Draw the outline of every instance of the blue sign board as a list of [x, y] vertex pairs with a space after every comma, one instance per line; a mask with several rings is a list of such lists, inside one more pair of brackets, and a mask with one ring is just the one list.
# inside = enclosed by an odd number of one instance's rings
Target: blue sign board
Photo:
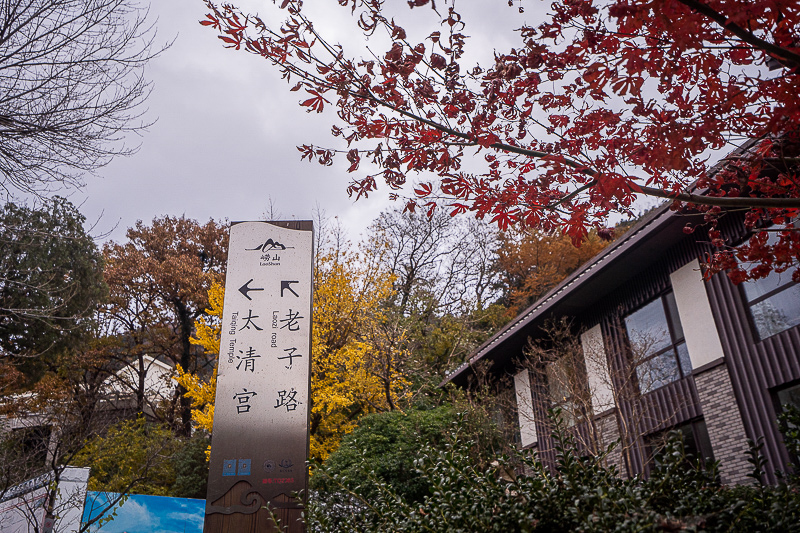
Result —
[[[202, 533], [206, 500], [143, 495], [129, 495], [122, 505], [117, 507], [113, 519], [99, 526], [95, 525], [88, 530], [92, 533]], [[96, 492], [88, 492], [84, 509], [83, 522], [85, 523], [98, 515], [117, 495], [112, 493]]]

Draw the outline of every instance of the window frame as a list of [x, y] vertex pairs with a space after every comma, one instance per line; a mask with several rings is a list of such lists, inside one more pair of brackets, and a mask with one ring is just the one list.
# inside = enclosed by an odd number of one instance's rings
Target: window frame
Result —
[[[666, 323], [669, 343], [665, 346], [637, 360], [632, 360], [638, 389], [641, 395], [648, 394], [692, 375], [693, 370], [686, 345], [686, 341], [673, 291], [669, 289], [659, 294], [639, 307], [623, 316], [629, 358], [633, 359], [634, 353], [634, 343], [628, 322], [628, 318], [633, 316], [655, 302], [660, 302], [660, 308]], [[673, 379], [658, 386], [652, 386], [643, 391], [639, 368], [667, 354], [671, 354], [678, 375]], [[690, 369], [685, 369], [679, 348], [682, 344], [686, 352], [686, 356]], [[674, 309], [669, 308], [672, 304]], [[676, 325], [674, 318], [678, 321]]]
[[791, 279], [791, 275], [787, 272], [779, 273], [781, 276], [786, 275], [788, 280], [780, 283], [777, 287], [763, 294], [757, 296], [751, 299], [748, 295], [747, 284], [751, 286], [767, 279], [766, 277], [755, 280], [747, 280], [739, 284], [739, 290], [744, 304], [746, 308], [749, 322], [756, 342], [760, 342], [780, 334], [784, 332], [800, 326], [800, 322], [788, 326], [782, 329], [772, 332], [766, 332], [761, 330], [753, 309], [756, 306], [794, 287], [800, 286], [799, 284]]
[[[749, 279], [739, 283], [737, 288], [747, 310], [747, 315], [755, 341], [760, 342], [784, 332], [800, 326], [800, 321], [785, 328], [763, 335], [753, 311], [754, 307], [780, 294], [800, 285], [800, 284], [792, 280], [790, 269], [780, 273], [776, 273], [773, 269], [767, 276], [755, 280]], [[751, 299], [748, 295], [746, 288], [749, 284], [753, 286], [766, 280], [775, 273], [781, 277], [785, 276], [789, 279], [783, 280], [774, 288], [764, 294], [759, 295]], [[777, 244], [779, 238], [777, 233], [786, 229], [771, 225], [759, 231], [767, 231], [767, 245]], [[800, 230], [799, 222], [800, 218], [796, 217], [786, 223], [796, 230]], [[756, 232], [751, 232], [736, 247], [746, 244]]]
[[[647, 472], [651, 471], [656, 462], [660, 460], [668, 436], [670, 432], [676, 431], [682, 434], [683, 451], [687, 456], [686, 466], [692, 466], [692, 460], [699, 461], [703, 466], [715, 462], [714, 451], [705, 419], [701, 417], [681, 423], [671, 427], [646, 435], [644, 439], [647, 461]], [[691, 437], [691, 444], [686, 438]], [[690, 449], [693, 443], [694, 452]]]
[[[800, 380], [795, 380], [783, 384], [771, 390], [772, 399], [776, 418], [784, 413], [788, 404], [800, 410]], [[790, 461], [795, 468], [800, 468], [800, 458], [794, 453], [791, 450], [787, 449]], [[783, 447], [787, 448], [785, 442]], [[797, 398], [797, 402], [793, 401]]]

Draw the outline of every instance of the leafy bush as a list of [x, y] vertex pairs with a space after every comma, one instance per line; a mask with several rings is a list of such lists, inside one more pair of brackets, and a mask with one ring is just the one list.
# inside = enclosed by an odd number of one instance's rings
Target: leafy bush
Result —
[[91, 440], [85, 446], [74, 458], [72, 463], [77, 466], [91, 466], [91, 473], [88, 490], [121, 493], [134, 493], [158, 495], [169, 495], [169, 488], [175, 483], [175, 469], [171, 459], [180, 448], [182, 444], [167, 426], [149, 422], [141, 415], [135, 419], [122, 421], [110, 427], [106, 433]]
[[208, 475], [208, 465], [205, 454], [209, 439], [203, 433], [197, 433], [190, 438], [175, 437], [171, 429], [164, 425], [146, 420], [142, 415], [132, 420], [125, 420], [111, 426], [104, 435], [93, 438], [76, 454], [71, 463], [77, 466], [91, 466], [89, 490], [119, 493], [130, 493], [205, 499]]
[[206, 451], [210, 442], [209, 436], [199, 432], [185, 441], [184, 446], [172, 457], [175, 473], [175, 482], [170, 489], [170, 495], [176, 497], [206, 499], [209, 466], [206, 457]]
[[739, 532], [762, 531], [800, 532], [800, 492], [792, 479], [773, 487], [759, 485], [726, 487], [718, 483], [717, 464], [705, 466], [684, 455], [679, 434], [673, 435], [648, 479], [620, 479], [613, 470], [602, 467], [603, 456], [578, 456], [576, 443], [554, 417], [558, 464], [552, 473], [531, 453], [521, 453], [498, 457], [490, 464], [481, 468], [473, 458], [474, 443], [460, 438], [458, 429], [453, 430], [441, 449], [429, 448], [423, 450], [415, 464], [419, 490], [424, 486], [428, 491], [420, 501], [413, 500], [386, 478], [362, 466], [363, 481], [359, 484], [350, 483], [347, 475], [329, 475], [324, 468], [316, 474], [328, 477], [328, 487], [316, 492], [310, 503], [307, 515], [310, 531], [322, 533], [356, 532], [544, 532], [735, 531]]
[[429, 409], [412, 408], [405, 412], [395, 411], [371, 414], [362, 418], [357, 428], [344, 438], [339, 448], [326, 460], [324, 471], [312, 477], [312, 486], [323, 491], [334, 491], [339, 483], [369, 499], [376, 495], [377, 488], [373, 482], [373, 478], [391, 487], [398, 497], [410, 502], [420, 502], [428, 493], [428, 483], [417, 470], [415, 463], [424, 447], [430, 450], [443, 449], [451, 437], [453, 425], [462, 425], [461, 431], [468, 431], [478, 437], [468, 449], [463, 450], [471, 460], [480, 461], [481, 450], [491, 449], [500, 443], [499, 434], [488, 424], [477, 417], [468, 417], [458, 414], [452, 406], [446, 405]]

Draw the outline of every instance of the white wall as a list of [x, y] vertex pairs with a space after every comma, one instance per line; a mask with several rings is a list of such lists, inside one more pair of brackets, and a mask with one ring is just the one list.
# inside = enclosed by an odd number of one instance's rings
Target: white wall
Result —
[[581, 334], [581, 343], [584, 356], [593, 414], [597, 415], [615, 406], [613, 390], [608, 367], [607, 358], [600, 325], [599, 324]]
[[695, 259], [670, 275], [673, 290], [687, 347], [693, 368], [697, 368], [723, 358], [724, 354], [716, 326], [700, 268], [699, 260]]
[[[46, 531], [44, 527], [48, 485], [53, 476], [51, 472], [8, 489], [7, 496], [13, 496], [0, 503], [0, 533], [32, 533], [36, 531]], [[89, 475], [89, 468], [66, 467], [61, 474], [54, 507], [55, 520], [51, 532], [56, 533], [74, 533], [79, 529], [83, 512]]]
[[524, 447], [536, 443], [538, 439], [536, 430], [529, 371], [525, 369], [515, 374], [514, 381], [521, 439], [521, 445]]

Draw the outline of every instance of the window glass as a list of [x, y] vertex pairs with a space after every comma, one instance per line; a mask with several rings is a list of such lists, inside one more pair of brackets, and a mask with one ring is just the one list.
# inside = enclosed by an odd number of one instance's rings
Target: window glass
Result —
[[685, 338], [682, 328], [674, 295], [674, 293], [670, 292], [664, 296], [664, 297], [670, 317], [670, 321], [672, 325], [674, 337], [676, 340]]
[[[778, 412], [785, 413], [791, 407], [800, 410], [800, 384], [795, 384], [781, 390], [777, 391], [777, 398], [779, 403]], [[800, 457], [798, 457], [797, 448], [790, 446], [787, 450], [791, 456], [791, 461], [795, 466], [795, 471], [800, 470]], [[788, 421], [790, 431], [797, 429], [791, 420]]]
[[767, 277], [756, 280], [750, 280], [743, 284], [748, 301], [752, 301], [773, 291], [790, 280], [790, 274], [786, 273], [777, 273], [773, 271]]
[[647, 360], [640, 364], [636, 367], [640, 390], [643, 394], [659, 388], [681, 377], [676, 359], [673, 351], [670, 350]]
[[581, 377], [574, 366], [575, 362], [567, 355], [548, 364], [546, 371], [548, 391], [551, 403], [551, 407], [561, 409], [561, 417], [567, 427], [575, 425], [581, 417], [580, 390], [585, 382], [585, 377]]
[[777, 392], [779, 402], [782, 406], [789, 405], [793, 406], [798, 409], [800, 409], [800, 385], [795, 385]]
[[644, 357], [658, 352], [671, 344], [671, 340], [662, 301], [658, 298], [639, 310], [625, 318], [625, 322], [632, 348], [638, 357]]
[[679, 343], [676, 347], [678, 358], [683, 375], [687, 375], [691, 374], [693, 368], [691, 362], [689, 354], [688, 349], [685, 343]]
[[[742, 284], [745, 297], [748, 303], [755, 328], [760, 338], [764, 339], [800, 324], [800, 285], [792, 281], [790, 272], [777, 273], [773, 271], [767, 277], [756, 280], [749, 280]], [[776, 233], [771, 233], [766, 241], [770, 244], [774, 244], [780, 239]]]
[[[800, 285], [792, 284], [772, 296], [751, 304], [750, 308], [754, 323], [759, 335], [763, 339], [800, 324]], [[749, 283], [745, 283], [747, 293]]]
[[703, 464], [707, 461], [714, 461], [713, 451], [705, 422], [702, 419], [675, 427], [671, 429], [654, 434], [645, 437], [645, 441], [649, 454], [649, 460], [656, 462], [660, 460], [671, 431], [678, 431], [681, 435], [686, 462], [685, 463], [687, 467], [691, 466], [695, 460], [699, 459]]
[[565, 401], [572, 395], [570, 389], [570, 373], [567, 367], [566, 358], [561, 358], [549, 364], [547, 368], [548, 389], [551, 400], [555, 403], [560, 403]]
[[669, 292], [659, 297], [633, 313], [624, 318], [631, 352], [631, 358], [636, 369], [640, 392], [647, 393], [691, 374], [692, 366], [683, 336], [683, 332], [673, 292]]

